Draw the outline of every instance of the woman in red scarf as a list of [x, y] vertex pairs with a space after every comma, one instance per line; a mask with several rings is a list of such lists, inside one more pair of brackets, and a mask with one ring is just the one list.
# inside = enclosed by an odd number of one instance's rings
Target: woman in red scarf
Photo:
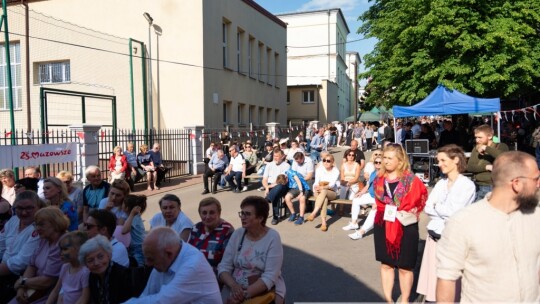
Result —
[[381, 262], [381, 274], [383, 293], [387, 302], [394, 302], [392, 298], [392, 292], [394, 281], [394, 268], [398, 268], [402, 302], [408, 302], [414, 279], [412, 271], [416, 264], [418, 253], [419, 232], [418, 227], [418, 216], [423, 209], [427, 198], [427, 189], [423, 184], [410, 170], [408, 158], [402, 146], [398, 144], [390, 144], [383, 151], [383, 166], [374, 182], [377, 211], [375, 219], [374, 236], [376, 260]]

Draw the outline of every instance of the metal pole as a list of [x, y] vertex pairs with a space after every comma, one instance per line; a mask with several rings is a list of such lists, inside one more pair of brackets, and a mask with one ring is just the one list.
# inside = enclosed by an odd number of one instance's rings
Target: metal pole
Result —
[[160, 115], [161, 111], [160, 106], [160, 73], [159, 48], [159, 35], [155, 35], [157, 36], [156, 40], [157, 38], [157, 113], [158, 125], [158, 129], [161, 129], [161, 122]]
[[136, 130], [135, 123], [135, 104], [134, 87], [133, 66], [133, 47], [132, 45], [133, 39], [129, 38], [129, 54], [130, 74], [130, 83], [131, 103], [132, 124], [132, 133], [135, 134], [135, 128]]
[[[27, 133], [32, 129], [31, 106], [31, 97], [30, 88], [31, 84], [30, 79], [30, 52], [29, 29], [29, 7], [27, 1], [25, 0], [23, 4], [25, 8], [25, 40], [26, 66], [25, 71], [26, 69], [26, 91], [27, 123]], [[31, 144], [30, 139], [28, 144]]]
[[4, 27], [4, 38], [5, 42], [4, 45], [5, 49], [6, 65], [6, 74], [8, 85], [8, 96], [10, 116], [11, 138], [11, 145], [16, 145], [15, 134], [14, 109], [12, 87], [12, 81], [11, 66], [10, 51], [9, 34], [7, 13], [6, 0], [2, 0], [2, 8], [3, 14], [0, 22]]
[[153, 91], [152, 70], [152, 66], [151, 45], [151, 28], [152, 24], [153, 23], [149, 22], [148, 34], [148, 38], [149, 42], [148, 46], [149, 61], [148, 59], [149, 65], [148, 70], [149, 79], [148, 77], [149, 85], [149, 93], [148, 91], [149, 99], [148, 107], [149, 125], [150, 129], [153, 129]]

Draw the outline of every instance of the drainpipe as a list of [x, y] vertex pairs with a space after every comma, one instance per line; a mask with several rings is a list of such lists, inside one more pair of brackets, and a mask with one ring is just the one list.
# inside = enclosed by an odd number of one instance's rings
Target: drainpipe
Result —
[[[31, 104], [30, 81], [30, 52], [29, 29], [29, 8], [27, 0], [20, 0], [25, 8], [25, 45], [26, 65], [25, 69], [26, 75], [26, 104], [27, 112], [26, 110], [27, 116], [27, 129], [28, 133], [32, 128], [31, 109]], [[28, 138], [28, 144], [32, 143], [30, 138]]]

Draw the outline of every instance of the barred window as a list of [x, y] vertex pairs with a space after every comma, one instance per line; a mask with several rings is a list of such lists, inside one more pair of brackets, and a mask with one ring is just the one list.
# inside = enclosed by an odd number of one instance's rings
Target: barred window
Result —
[[55, 62], [43, 63], [39, 64], [39, 83], [42, 84], [59, 83], [63, 83], [70, 82], [70, 64], [69, 60], [64, 62]]

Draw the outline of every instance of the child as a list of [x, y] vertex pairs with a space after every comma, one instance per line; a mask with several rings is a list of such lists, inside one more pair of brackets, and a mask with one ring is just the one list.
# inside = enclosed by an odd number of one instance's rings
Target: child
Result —
[[78, 256], [80, 247], [85, 243], [88, 238], [86, 233], [81, 231], [74, 231], [68, 233], [61, 238], [59, 242], [59, 246], [61, 251], [61, 258], [64, 263], [61, 269], [58, 281], [48, 298], [46, 304], [59, 303], [67, 304], [76, 303], [88, 303], [90, 296], [90, 292], [88, 283], [89, 271], [85, 266], [81, 265]]
[[137, 262], [139, 266], [144, 266], [144, 258], [142, 250], [142, 245], [145, 235], [145, 230], [141, 214], [145, 211], [147, 204], [147, 197], [144, 195], [127, 195], [124, 204], [124, 211], [129, 215], [126, 221], [125, 221], [122, 233], [125, 234], [130, 232], [131, 236], [131, 242], [128, 249], [130, 257], [133, 257]]

